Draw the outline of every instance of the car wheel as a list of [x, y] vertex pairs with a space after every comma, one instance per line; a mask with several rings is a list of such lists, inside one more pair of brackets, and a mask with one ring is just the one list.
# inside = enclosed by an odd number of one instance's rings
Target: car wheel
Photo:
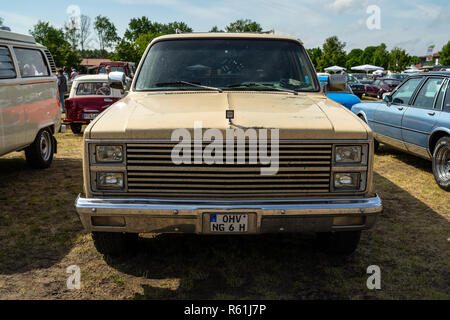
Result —
[[116, 256], [132, 251], [136, 246], [138, 238], [138, 233], [124, 233], [102, 232], [92, 232], [92, 237], [96, 248], [98, 252], [105, 255]]
[[25, 153], [27, 162], [32, 168], [39, 169], [44, 169], [50, 167], [53, 159], [54, 151], [54, 146], [52, 132], [48, 129], [41, 129], [38, 133], [33, 143], [25, 149]]
[[335, 232], [321, 233], [317, 234], [317, 241], [320, 248], [328, 252], [332, 253], [348, 255], [353, 253], [357, 249], [360, 239], [361, 231], [341, 231], [339, 232]]
[[439, 186], [446, 191], [450, 191], [450, 137], [442, 137], [437, 143], [433, 153], [432, 164], [433, 173], [436, 181]]
[[70, 124], [71, 129], [74, 134], [80, 134], [82, 129], [82, 125], [80, 124]]

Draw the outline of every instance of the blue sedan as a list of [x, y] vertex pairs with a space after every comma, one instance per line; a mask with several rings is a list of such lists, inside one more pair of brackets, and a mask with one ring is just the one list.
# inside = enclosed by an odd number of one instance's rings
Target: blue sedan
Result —
[[411, 76], [406, 80], [390, 94], [386, 96], [384, 101], [357, 104], [352, 107], [352, 111], [368, 124], [374, 132], [375, 142], [375, 149], [381, 142], [396, 148], [432, 161], [433, 174], [438, 185], [445, 190], [450, 191], [450, 72], [430, 72]]
[[[346, 85], [347, 89], [346, 91], [327, 91], [326, 93], [328, 98], [343, 105], [345, 107], [349, 109], [351, 109], [353, 105], [361, 102], [361, 100], [355, 95], [353, 93], [350, 88]], [[319, 79], [320, 83], [322, 86], [326, 86], [328, 82], [328, 76], [323, 76], [319, 75]]]

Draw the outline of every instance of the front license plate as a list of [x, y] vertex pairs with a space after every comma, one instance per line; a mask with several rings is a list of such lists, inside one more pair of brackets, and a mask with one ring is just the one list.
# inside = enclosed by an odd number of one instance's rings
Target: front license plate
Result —
[[87, 113], [83, 114], [83, 119], [91, 119], [89, 120], [95, 119], [98, 115], [98, 113]]
[[227, 233], [234, 233], [232, 232], [240, 233], [248, 231], [248, 214], [222, 214], [216, 213], [218, 214], [210, 214], [210, 232]]

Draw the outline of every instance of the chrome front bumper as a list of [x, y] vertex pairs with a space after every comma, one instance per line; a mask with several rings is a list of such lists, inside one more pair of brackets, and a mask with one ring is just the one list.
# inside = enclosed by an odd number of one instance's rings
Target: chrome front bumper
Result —
[[[143, 199], [122, 198], [118, 199], [96, 198], [84, 198], [79, 195], [75, 204], [76, 211], [85, 229], [89, 232], [95, 231], [141, 233], [187, 233], [210, 234], [209, 213], [249, 213], [249, 224], [248, 233], [308, 232], [322, 232], [370, 229], [374, 224], [377, 216], [383, 209], [381, 200], [377, 195], [371, 198], [342, 198], [295, 200], [274, 201], [262, 200], [219, 201], [185, 200], [181, 201], [171, 200]], [[335, 217], [362, 217], [362, 223], [345, 225], [335, 223]], [[98, 224], [98, 217], [102, 217], [103, 223]]]

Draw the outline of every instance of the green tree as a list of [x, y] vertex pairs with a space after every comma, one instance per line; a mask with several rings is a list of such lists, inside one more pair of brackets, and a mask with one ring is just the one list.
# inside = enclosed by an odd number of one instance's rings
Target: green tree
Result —
[[4, 19], [0, 17], [0, 25], [3, 25], [4, 20], [2, 20]]
[[353, 49], [348, 54], [346, 58], [346, 62], [345, 66], [348, 72], [351, 72], [351, 68], [362, 64], [362, 56], [364, 52], [362, 49]]
[[65, 66], [69, 68], [73, 67], [78, 68], [81, 61], [81, 58], [77, 52], [71, 48], [71, 46], [67, 40], [66, 40], [64, 31], [62, 29], [58, 29], [54, 27], [48, 22], [38, 21], [38, 23], [29, 31], [32, 36], [40, 43], [47, 47], [47, 49], [51, 52], [57, 66], [61, 67]]
[[440, 64], [445, 65], [450, 65], [450, 41], [442, 48], [441, 53]]
[[319, 66], [320, 60], [322, 56], [322, 51], [320, 47], [315, 48], [309, 49], [307, 50], [310, 57], [316, 70], [319, 70]]
[[376, 48], [373, 54], [373, 57], [372, 64], [376, 66], [383, 67], [384, 69], [388, 69], [389, 61], [389, 53], [387, 50], [387, 46], [383, 43], [377, 47]]
[[78, 44], [80, 37], [80, 31], [77, 27], [76, 20], [73, 16], [66, 23], [64, 27], [66, 38], [72, 46], [73, 50], [77, 50]]
[[176, 34], [177, 30], [184, 33], [188, 33], [193, 32], [193, 29], [189, 27], [186, 23], [174, 21], [170, 23], [161, 25], [159, 30], [154, 30], [153, 33], [172, 34]]
[[231, 23], [225, 28], [226, 32], [261, 32], [262, 28], [260, 24], [249, 19], [242, 19], [238, 20], [235, 20], [237, 21]]
[[389, 64], [388, 69], [392, 71], [399, 72], [403, 71], [409, 67], [411, 63], [411, 57], [407, 54], [405, 50], [404, 50], [400, 48], [396, 47], [391, 50], [391, 51], [389, 55]]
[[109, 48], [113, 46], [116, 42], [120, 40], [117, 34], [117, 30], [114, 24], [106, 17], [100, 15], [95, 18], [94, 24], [94, 28], [96, 31], [98, 36], [100, 49], [106, 56], [106, 52], [105, 48]]
[[79, 40], [80, 48], [81, 46], [81, 51], [84, 51], [89, 38], [91, 33], [91, 18], [85, 15], [81, 15], [80, 20]]
[[346, 64], [346, 53], [344, 50], [346, 43], [344, 42], [340, 42], [337, 36], [334, 36], [326, 39], [323, 45], [323, 53], [320, 59], [319, 64], [319, 70], [323, 71], [322, 70], [327, 67], [334, 66], [332, 65], [345, 66]]
[[218, 30], [220, 29], [216, 26], [214, 26], [214, 28], [213, 26], [209, 32], [223, 32], [223, 30]]
[[132, 18], [129, 23], [129, 25], [127, 29], [124, 34], [124, 38], [132, 42], [136, 40], [139, 36], [139, 35], [147, 33], [151, 31], [156, 32], [155, 28], [159, 28], [160, 27], [156, 25], [150, 21], [147, 17], [144, 16], [140, 18]]

